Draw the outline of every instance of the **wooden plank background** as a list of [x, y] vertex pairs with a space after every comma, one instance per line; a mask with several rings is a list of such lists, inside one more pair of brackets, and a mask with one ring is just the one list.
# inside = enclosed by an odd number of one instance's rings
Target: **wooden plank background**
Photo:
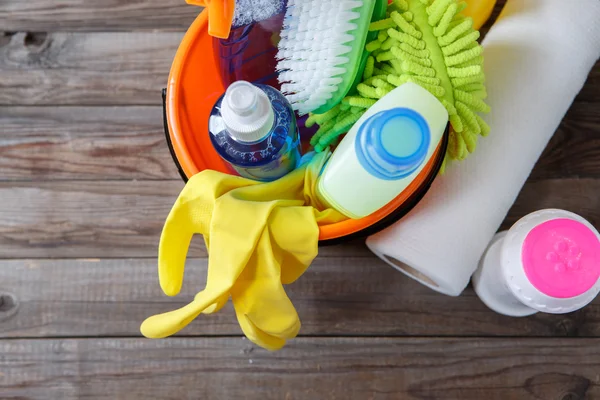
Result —
[[[172, 299], [160, 294], [156, 274], [156, 249], [163, 222], [182, 185], [164, 140], [160, 89], [164, 86], [177, 45], [200, 9], [178, 0], [0, 0], [0, 399], [234, 399], [466, 399], [527, 399], [560, 400], [600, 399], [600, 301], [569, 315], [537, 315], [518, 319], [499, 316], [486, 308], [469, 287], [458, 299], [440, 295], [403, 276], [374, 257], [360, 241], [323, 249], [310, 270], [287, 290], [303, 321], [301, 336], [278, 353], [267, 353], [242, 338], [230, 305], [217, 315], [203, 316], [172, 339], [152, 341], [140, 338], [139, 325], [146, 316], [180, 307], [204, 286], [207, 254], [200, 240], [193, 242], [183, 293]], [[507, 227], [528, 212], [549, 206], [573, 210], [600, 227], [600, 67], [598, 63], [540, 160], [503, 225]]]
[[595, 340], [533, 339], [474, 339], [418, 338], [404, 339], [382, 338], [299, 338], [284, 351], [273, 353], [258, 351], [245, 340], [228, 338], [189, 338], [158, 341], [134, 339], [91, 339], [7, 340], [0, 342], [0, 353], [11, 358], [9, 363], [0, 358], [0, 384], [5, 381], [5, 398], [21, 398], [24, 387], [31, 398], [156, 399], [254, 399], [258, 400], [373, 399], [470, 399], [503, 400], [510, 399], [579, 400], [600, 398], [598, 381], [600, 350]]
[[[490, 337], [559, 336], [600, 337], [600, 301], [577, 312], [560, 316], [540, 314], [527, 318], [512, 319], [490, 312], [477, 298], [471, 288], [458, 298], [449, 299], [407, 279], [391, 268], [386, 268], [371, 257], [319, 257], [301, 280], [287, 287], [287, 292], [302, 318], [302, 335], [333, 336], [475, 336]], [[104, 336], [139, 337], [139, 325], [142, 318], [183, 306], [205, 285], [207, 259], [188, 259], [183, 292], [170, 300], [162, 294], [157, 284], [155, 259], [20, 260], [6, 261], [0, 275], [1, 287], [14, 289], [3, 293], [15, 306], [0, 314], [0, 337], [22, 338], [39, 337], [91, 337]], [[200, 318], [181, 332], [179, 336], [226, 335], [239, 335], [240, 331], [231, 306], [221, 312]], [[18, 315], [5, 316], [17, 307]]]
[[163, 31], [167, 30], [185, 31], [200, 11], [198, 7], [187, 6], [184, 1], [176, 0], [131, 0], [127, 1], [115, 0], [31, 0], [26, 2], [17, 0], [2, 0], [0, 14], [0, 26], [3, 30], [11, 32], [20, 31], [109, 31], [156, 30]]

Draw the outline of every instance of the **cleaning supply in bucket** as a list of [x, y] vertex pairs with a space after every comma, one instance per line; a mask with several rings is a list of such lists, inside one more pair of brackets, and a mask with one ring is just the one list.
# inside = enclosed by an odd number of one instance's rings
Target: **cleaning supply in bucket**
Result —
[[227, 38], [230, 32], [235, 10], [235, 0], [186, 0], [186, 3], [207, 8], [209, 16], [209, 26], [208, 31], [211, 36], [222, 38]]
[[300, 159], [300, 139], [294, 112], [285, 97], [278, 90], [266, 85], [254, 85], [245, 81], [237, 81], [228, 87], [227, 92], [216, 102], [209, 119], [209, 129], [211, 141], [221, 157], [228, 162], [240, 175], [250, 179], [265, 181], [275, 180], [295, 169]]
[[275, 71], [277, 63], [275, 56], [277, 52], [277, 46], [274, 37], [278, 34], [277, 21], [280, 16], [274, 17], [273, 26], [255, 23], [250, 25], [237, 28], [233, 28], [227, 39], [213, 39], [213, 46], [215, 57], [219, 64], [219, 74], [222, 84], [226, 87], [239, 80], [249, 81], [255, 84], [263, 84], [278, 88], [278, 75]]
[[513, 225], [509, 231], [496, 234], [481, 260], [478, 269], [473, 276], [472, 280], [475, 291], [481, 300], [490, 308], [498, 313], [510, 316], [525, 316], [540, 312], [562, 314], [575, 311], [590, 303], [600, 292], [600, 234], [588, 221], [576, 214], [564, 210], [548, 209], [535, 212], [526, 216]]
[[[278, 84], [275, 70], [276, 62], [277, 42], [285, 8], [285, 0], [186, 0], [190, 4], [207, 7], [209, 16], [208, 21], [209, 26], [208, 33], [215, 38], [215, 55], [219, 62], [221, 79], [226, 87], [238, 80], [242, 80], [274, 86]], [[270, 70], [270, 74], [265, 74], [264, 70]]]
[[496, 4], [497, 0], [465, 0], [467, 7], [461, 12], [466, 16], [473, 18], [473, 28], [477, 30], [481, 28], [487, 21], [490, 17]]
[[244, 80], [254, 83], [266, 84], [278, 88], [278, 75], [275, 71], [277, 63], [276, 57], [279, 38], [285, 12], [284, 1], [264, 0], [237, 0], [236, 5], [236, 10], [230, 34], [227, 38], [214, 38], [214, 51], [220, 67], [220, 77], [225, 87], [238, 80]]
[[208, 8], [209, 16], [209, 34], [215, 37], [225, 39], [229, 37], [231, 29], [244, 26], [265, 20], [283, 11], [285, 4], [285, 0], [185, 0], [189, 4], [195, 5]]
[[282, 91], [289, 100], [295, 110], [301, 115], [315, 111], [319, 113], [325, 112], [337, 105], [360, 79], [366, 64], [366, 55], [364, 47], [368, 37], [374, 38], [373, 34], [369, 35], [368, 26], [372, 19], [382, 19], [385, 15], [387, 0], [289, 0], [279, 45], [278, 62], [279, 79]]
[[583, 86], [590, 71], [600, 56], [600, 3], [596, 0], [580, 0], [575, 4], [563, 1], [531, 0], [508, 0], [502, 13], [483, 41], [485, 64], [486, 85], [489, 91], [488, 101], [493, 110], [486, 118], [493, 133], [480, 143], [476, 152], [454, 168], [448, 168], [445, 174], [437, 178], [429, 191], [414, 209], [398, 223], [367, 239], [367, 245], [375, 254], [404, 273], [437, 291], [450, 295], [458, 296], [467, 285], [483, 253], [501, 224], [536, 162], [576, 96]]
[[283, 12], [285, 8], [285, 0], [236, 0], [235, 5], [235, 10], [231, 28], [246, 26], [250, 24], [267, 20], [273, 16]]
[[455, 0], [397, 0], [388, 6], [389, 17], [370, 24], [369, 29], [378, 35], [365, 48], [372, 53], [368, 60], [361, 83], [357, 85], [357, 92], [346, 97], [339, 106], [322, 115], [313, 115], [309, 122], [321, 125], [311, 142], [318, 152], [333, 143], [339, 135], [345, 134], [369, 107], [396, 87], [407, 82], [419, 84], [436, 96], [447, 109], [452, 129], [450, 133], [447, 155], [449, 160], [462, 160], [475, 150], [479, 135], [486, 136], [490, 129], [478, 114], [490, 111], [484, 100], [487, 95], [484, 83], [482, 48], [477, 42], [480, 32], [473, 30], [473, 20], [462, 15], [461, 11], [466, 4]]
[[415, 178], [431, 158], [442, 139], [448, 120], [448, 113], [438, 99], [420, 86], [413, 83], [406, 83], [393, 90], [372, 106], [357, 122], [337, 147], [318, 181], [317, 190], [329, 205], [347, 216], [356, 219], [367, 216], [384, 206], [404, 190]]
[[150, 317], [141, 326], [142, 335], [151, 338], [162, 338], [174, 334], [186, 326], [202, 313], [207, 314], [218, 312], [231, 298], [241, 330], [253, 343], [270, 350], [277, 350], [299, 333], [300, 321], [297, 313], [282, 285], [294, 282], [304, 273], [318, 252], [319, 226], [335, 223], [346, 219], [343, 215], [322, 205], [314, 189], [318, 175], [330, 154], [324, 152], [311, 157], [306, 154], [300, 167], [277, 181], [263, 183], [206, 169], [193, 176], [185, 186], [167, 218], [161, 236], [158, 254], [158, 269], [160, 285], [165, 294], [172, 296], [178, 295], [183, 282], [185, 261], [193, 234], [203, 234], [209, 254], [206, 287], [187, 305], [179, 309]]

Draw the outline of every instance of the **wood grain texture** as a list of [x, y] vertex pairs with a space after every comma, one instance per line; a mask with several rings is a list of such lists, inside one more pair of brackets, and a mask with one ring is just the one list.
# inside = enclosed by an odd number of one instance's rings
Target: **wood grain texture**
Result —
[[[529, 180], [552, 179], [571, 177], [600, 177], [600, 98], [595, 102], [589, 102], [581, 99], [585, 93], [581, 93], [569, 110], [535, 166]], [[590, 83], [585, 87], [594, 86], [600, 93], [600, 79], [597, 84]], [[597, 66], [597, 70], [600, 71], [600, 62]]]
[[168, 148], [164, 133], [161, 106], [142, 107], [0, 107], [0, 114], [0, 181], [23, 180], [43, 181], [62, 180], [102, 180], [163, 179], [181, 180]]
[[576, 100], [578, 101], [592, 103], [600, 103], [600, 60], [596, 62], [596, 63], [592, 70], [591, 70], [586, 83], [579, 94]]
[[140, 339], [62, 340], [6, 340], [0, 342], [0, 387], [6, 398], [57, 400], [67, 400], [87, 398], [116, 400], [125, 399], [258, 399], [262, 400], [393, 399], [411, 400], [442, 399], [483, 400], [600, 400], [600, 351], [596, 340], [526, 339], [436, 339], [352, 338], [311, 338], [295, 340], [283, 352], [271, 353], [255, 348], [247, 341], [236, 338], [203, 338], [152, 341]]
[[[163, 221], [182, 186], [163, 138], [160, 89], [165, 86], [171, 62], [185, 30], [200, 10], [180, 0], [0, 0], [0, 57], [0, 399], [236, 399], [269, 399], [535, 400], [600, 400], [600, 299], [573, 314], [508, 318], [490, 312], [469, 288], [458, 299], [440, 295], [405, 277], [370, 254], [361, 241], [323, 249], [304, 277], [286, 288], [303, 321], [302, 335], [279, 353], [267, 353], [242, 338], [230, 304], [217, 315], [200, 317], [176, 338], [154, 341], [139, 338], [139, 323], [147, 316], [186, 304], [204, 284], [207, 260], [201, 240], [194, 240], [189, 262], [182, 294], [169, 299], [159, 291], [156, 273], [156, 250]], [[600, 226], [600, 66], [599, 62], [541, 158], [505, 222], [505, 228], [530, 211], [546, 207], [568, 208]], [[499, 0], [494, 17], [505, 1]]]
[[162, 105], [161, 90], [166, 85], [172, 61], [183, 35], [177, 32], [83, 33], [29, 33], [20, 32], [0, 38], [0, 104], [13, 105], [152, 105]]
[[[17, 32], [0, 36], [0, 104], [17, 105], [160, 105], [160, 89], [166, 85], [172, 61], [183, 35], [179, 32], [132, 32], [126, 33], [112, 32], [76, 33], [55, 32], [49, 33], [33, 33]], [[588, 81], [578, 98], [578, 102], [600, 102], [600, 62], [590, 73]], [[594, 118], [598, 124], [598, 110], [592, 110], [592, 114], [585, 118]]]
[[[0, 227], [0, 258], [46, 257], [108, 257], [155, 256], [162, 225], [171, 207], [184, 185], [182, 181], [136, 181], [128, 182], [110, 181], [84, 182], [69, 181], [63, 182], [0, 183], [0, 220], [5, 222]], [[200, 241], [196, 241], [191, 254], [200, 255], [205, 254]]]
[[0, 27], [7, 31], [74, 31], [126, 31], [136, 29], [165, 30], [176, 30], [185, 31], [200, 11], [199, 7], [187, 5], [183, 0], [97, 0], [93, 1], [81, 0], [32, 0], [28, 1], [14, 0], [2, 0], [0, 10]]
[[528, 181], [520, 193], [502, 225], [501, 229], [507, 229], [519, 219], [528, 214], [541, 209], [550, 208], [555, 208], [569, 210], [582, 216], [596, 227], [600, 226], [600, 180], [596, 179], [551, 179], [538, 181]]
[[[0, 107], [0, 181], [13, 180], [120, 180], [143, 179], [176, 180], [180, 179], [165, 141], [161, 106], [135, 107], [116, 107]], [[531, 174], [531, 180], [566, 178], [594, 178], [600, 176], [600, 108], [597, 104], [578, 100], [572, 106]]]
[[[0, 259], [17, 258], [82, 258], [155, 257], [162, 227], [171, 208], [184, 185], [181, 180], [165, 181], [67, 181], [45, 182], [0, 182], [0, 222]], [[359, 256], [369, 254], [363, 243], [354, 242], [346, 246], [323, 247], [321, 256], [336, 255]], [[204, 257], [206, 253], [203, 241], [198, 237], [191, 242], [190, 257]]]
[[[170, 181], [67, 181], [45, 182], [0, 182], [0, 222], [0, 258], [108, 258], [155, 257], [160, 233], [166, 217], [183, 186], [183, 181], [174, 180]], [[507, 220], [508, 224], [534, 210], [551, 207], [567, 209], [580, 214], [596, 226], [600, 225], [600, 179], [553, 179], [527, 182]], [[365, 254], [364, 245], [353, 245], [322, 248], [323, 255], [356, 255]], [[191, 256], [205, 256], [204, 247], [200, 240], [194, 240], [192, 246]]]
[[[580, 311], [566, 315], [539, 314], [526, 318], [512, 318], [501, 316], [487, 309], [470, 288], [460, 297], [452, 298], [439, 294], [406, 277], [373, 256], [363, 257], [319, 257], [298, 281], [285, 287], [302, 320], [301, 335], [353, 336], [561, 336], [600, 337], [600, 298]], [[205, 287], [207, 259], [188, 260], [183, 290], [176, 298], [168, 298], [159, 290], [156, 259], [88, 259], [84, 260], [26, 260], [0, 261], [0, 297], [5, 299], [4, 307], [0, 305], [0, 338], [81, 337], [138, 337], [140, 323], [148, 316], [181, 307], [191, 301], [196, 293]], [[179, 336], [242, 335], [230, 303], [225, 309], [213, 315], [201, 316], [181, 332]]]

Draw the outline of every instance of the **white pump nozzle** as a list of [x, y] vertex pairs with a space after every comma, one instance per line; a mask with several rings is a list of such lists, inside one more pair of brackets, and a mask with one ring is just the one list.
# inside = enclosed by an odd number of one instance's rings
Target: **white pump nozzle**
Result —
[[261, 89], [250, 83], [245, 81], [238, 81], [231, 84], [228, 88], [223, 99], [221, 107], [221, 114], [226, 127], [232, 137], [236, 140], [242, 142], [255, 142], [265, 137], [272, 128], [274, 121], [274, 113], [269, 98]]

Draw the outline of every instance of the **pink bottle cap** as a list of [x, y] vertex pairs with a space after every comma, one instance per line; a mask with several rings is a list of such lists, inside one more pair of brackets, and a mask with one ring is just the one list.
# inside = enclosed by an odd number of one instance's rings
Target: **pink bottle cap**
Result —
[[560, 218], [547, 221], [538, 225], [529, 232], [524, 240], [521, 254], [523, 269], [528, 280], [536, 289], [547, 296], [559, 299], [566, 299], [582, 295], [594, 287], [600, 277], [600, 241], [595, 232], [581, 222], [565, 218]]

